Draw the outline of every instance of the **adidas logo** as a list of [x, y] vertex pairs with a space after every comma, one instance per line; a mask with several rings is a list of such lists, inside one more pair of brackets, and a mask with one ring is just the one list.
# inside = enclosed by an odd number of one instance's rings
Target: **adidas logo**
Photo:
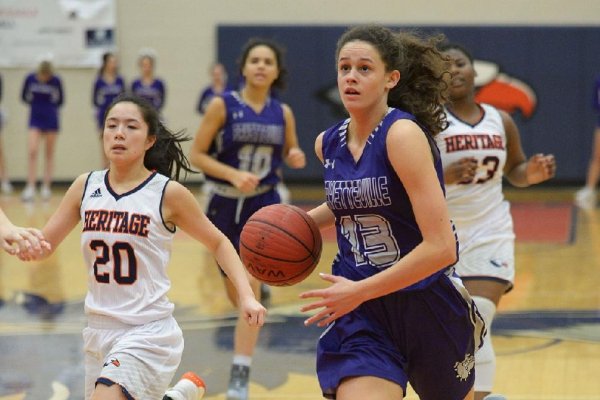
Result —
[[101, 189], [99, 188], [97, 188], [90, 196], [90, 198], [97, 198], [102, 197]]

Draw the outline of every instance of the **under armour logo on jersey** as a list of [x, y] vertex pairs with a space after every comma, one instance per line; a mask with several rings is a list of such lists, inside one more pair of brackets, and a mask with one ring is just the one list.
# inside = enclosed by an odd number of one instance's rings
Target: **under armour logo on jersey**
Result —
[[324, 167], [326, 168], [330, 168], [330, 166], [333, 170], [335, 168], [334, 166], [335, 160], [325, 159]]
[[90, 196], [90, 198], [97, 198], [102, 197], [101, 189], [99, 188], [97, 188]]
[[234, 111], [232, 114], [233, 119], [239, 119], [243, 118], [244, 115], [242, 110], [238, 111]]

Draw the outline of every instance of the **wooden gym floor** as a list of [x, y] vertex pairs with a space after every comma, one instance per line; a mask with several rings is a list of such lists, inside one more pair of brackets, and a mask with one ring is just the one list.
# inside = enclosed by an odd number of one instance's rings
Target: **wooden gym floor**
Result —
[[[512, 201], [517, 235], [517, 275], [515, 289], [503, 299], [493, 330], [498, 369], [495, 392], [504, 393], [510, 400], [585, 400], [600, 399], [600, 292], [600, 211], [584, 212], [571, 207], [574, 188], [543, 189], [508, 191], [507, 197]], [[79, 233], [77, 228], [57, 250], [54, 256], [40, 263], [23, 263], [2, 253], [0, 259], [0, 400], [62, 400], [83, 398], [83, 361], [81, 331], [85, 325], [83, 302], [86, 291], [86, 278], [79, 247]], [[179, 374], [191, 369], [204, 377], [208, 386], [207, 400], [223, 400], [231, 358], [234, 311], [227, 302], [219, 275], [199, 244], [180, 232], [175, 240], [169, 272], [172, 282], [170, 297], [176, 304], [176, 317], [183, 329], [186, 342], [185, 351]], [[314, 274], [297, 286], [272, 289], [268, 323], [263, 330], [253, 364], [251, 378], [251, 399], [321, 399], [314, 372], [314, 348], [321, 329], [303, 327], [298, 292], [322, 285]], [[23, 205], [17, 194], [0, 198], [0, 205], [16, 224], [41, 227], [58, 203], [65, 188], [56, 188], [50, 201]], [[321, 199], [320, 190], [292, 187], [294, 204], [309, 205]], [[319, 270], [327, 271], [335, 249], [332, 233], [324, 233], [325, 245]], [[409, 392], [407, 399], [417, 399], [413, 392]]]

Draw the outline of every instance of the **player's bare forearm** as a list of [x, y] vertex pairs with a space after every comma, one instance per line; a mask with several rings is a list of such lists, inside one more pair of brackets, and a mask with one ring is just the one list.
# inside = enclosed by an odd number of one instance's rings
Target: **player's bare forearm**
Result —
[[321, 229], [328, 227], [334, 224], [335, 220], [335, 216], [334, 215], [329, 208], [326, 203], [322, 203], [322, 204], [316, 207], [309, 211], [308, 210], [308, 215], [312, 218], [316, 225]]
[[230, 241], [223, 234], [223, 240], [220, 241], [213, 254], [219, 265], [223, 270], [236, 289], [240, 297], [246, 297], [250, 296], [254, 299], [254, 295], [251, 287], [249, 283], [247, 272], [238, 255]]

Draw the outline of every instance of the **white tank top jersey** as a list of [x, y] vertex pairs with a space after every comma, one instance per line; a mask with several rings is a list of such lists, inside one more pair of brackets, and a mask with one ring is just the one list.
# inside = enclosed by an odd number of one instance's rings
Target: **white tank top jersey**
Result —
[[127, 324], [138, 325], [165, 318], [172, 314], [174, 306], [166, 296], [171, 284], [166, 272], [170, 257], [172, 240], [176, 229], [169, 229], [164, 223], [161, 212], [164, 191], [169, 178], [155, 172], [135, 189], [123, 194], [116, 194], [110, 187], [107, 170], [91, 172], [86, 182], [80, 211], [83, 228], [81, 238], [81, 245], [88, 272], [88, 291], [85, 302], [85, 312], [89, 315], [105, 315]]
[[482, 116], [478, 123], [471, 125], [459, 119], [448, 110], [446, 110], [447, 119], [449, 124], [448, 128], [435, 137], [441, 153], [442, 162], [444, 169], [449, 165], [465, 157], [474, 157], [479, 162], [474, 179], [468, 182], [446, 185], [446, 197], [450, 215], [454, 222], [466, 224], [479, 220], [483, 217], [500, 212], [508, 212], [508, 203], [504, 201], [502, 186], [503, 171], [506, 160], [506, 136], [501, 116], [497, 109], [487, 104], [481, 104]]

